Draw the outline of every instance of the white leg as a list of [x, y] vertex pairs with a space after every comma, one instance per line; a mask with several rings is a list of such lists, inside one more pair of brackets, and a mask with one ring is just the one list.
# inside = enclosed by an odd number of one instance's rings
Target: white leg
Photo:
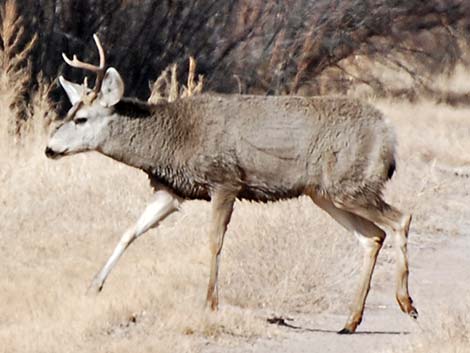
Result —
[[115, 248], [111, 256], [101, 270], [95, 277], [87, 291], [91, 291], [100, 292], [105, 281], [111, 271], [128, 246], [137, 238], [148, 230], [156, 226], [159, 222], [178, 209], [183, 200], [168, 190], [163, 189], [156, 192], [154, 201], [148, 205], [136, 223], [126, 231]]
[[345, 209], [366, 219], [376, 224], [382, 228], [390, 228], [395, 238], [395, 243], [397, 250], [397, 287], [396, 298], [401, 309], [405, 313], [415, 319], [419, 316], [417, 310], [413, 305], [413, 301], [409, 294], [408, 283], [408, 279], [409, 273], [407, 255], [407, 239], [412, 216], [403, 213], [392, 206], [387, 204], [382, 200], [382, 204], [380, 208], [376, 208], [360, 206], [352, 206], [340, 205]]

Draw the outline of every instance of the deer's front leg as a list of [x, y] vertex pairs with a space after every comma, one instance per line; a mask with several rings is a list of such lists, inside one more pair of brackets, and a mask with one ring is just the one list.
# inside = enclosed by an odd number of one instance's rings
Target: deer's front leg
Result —
[[106, 263], [100, 271], [95, 277], [90, 286], [87, 292], [100, 292], [106, 279], [113, 268], [128, 246], [137, 238], [148, 230], [156, 226], [161, 221], [173, 212], [177, 210], [182, 201], [180, 198], [167, 189], [163, 189], [156, 192], [154, 201], [149, 204], [139, 218], [137, 222], [126, 231], [115, 248], [112, 254]]
[[211, 255], [210, 276], [207, 293], [207, 305], [213, 310], [217, 310], [218, 306], [218, 290], [217, 285], [219, 261], [225, 233], [232, 214], [234, 202], [237, 194], [232, 190], [219, 189], [214, 191], [211, 198], [212, 200], [212, 220], [210, 232], [210, 249]]

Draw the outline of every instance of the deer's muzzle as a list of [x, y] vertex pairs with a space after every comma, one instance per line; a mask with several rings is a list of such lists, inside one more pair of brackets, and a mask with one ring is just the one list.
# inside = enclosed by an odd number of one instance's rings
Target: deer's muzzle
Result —
[[64, 152], [58, 152], [49, 147], [46, 147], [45, 151], [45, 155], [49, 158], [54, 159], [56, 159], [64, 155]]

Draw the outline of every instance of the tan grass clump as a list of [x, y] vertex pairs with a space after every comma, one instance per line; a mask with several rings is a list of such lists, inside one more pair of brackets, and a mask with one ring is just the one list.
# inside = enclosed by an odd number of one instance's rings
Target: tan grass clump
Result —
[[38, 83], [38, 87], [31, 96], [28, 108], [28, 115], [27, 119], [23, 124], [21, 133], [23, 146], [29, 148], [35, 148], [39, 145], [44, 145], [52, 122], [57, 120], [57, 114], [54, 105], [51, 100], [50, 95], [51, 90], [55, 87], [56, 83], [47, 81], [40, 73], [37, 79]]
[[151, 88], [151, 94], [148, 99], [148, 103], [157, 104], [162, 101], [172, 102], [179, 99], [199, 94], [203, 91], [204, 78], [203, 75], [199, 75], [196, 82], [196, 61], [193, 57], [189, 57], [189, 66], [187, 84], [180, 89], [179, 86], [177, 74], [177, 64], [171, 65], [164, 70], [153, 84]]
[[27, 119], [27, 105], [24, 100], [31, 78], [31, 67], [29, 59], [30, 54], [36, 44], [38, 38], [36, 34], [27, 41], [22, 17], [18, 13], [15, 0], [7, 0], [0, 9], [0, 40], [2, 44], [0, 47], [0, 106], [5, 107], [9, 107], [9, 111], [7, 115], [1, 123], [1, 131], [5, 134], [2, 138], [7, 138], [10, 136], [17, 136], [20, 132], [22, 122]]

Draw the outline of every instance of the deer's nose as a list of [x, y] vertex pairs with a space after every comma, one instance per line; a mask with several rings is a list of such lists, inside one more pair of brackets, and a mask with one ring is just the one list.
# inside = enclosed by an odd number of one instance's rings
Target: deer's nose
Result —
[[55, 158], [53, 157], [57, 156], [57, 154], [54, 150], [49, 147], [46, 147], [45, 151], [45, 155], [49, 158]]

